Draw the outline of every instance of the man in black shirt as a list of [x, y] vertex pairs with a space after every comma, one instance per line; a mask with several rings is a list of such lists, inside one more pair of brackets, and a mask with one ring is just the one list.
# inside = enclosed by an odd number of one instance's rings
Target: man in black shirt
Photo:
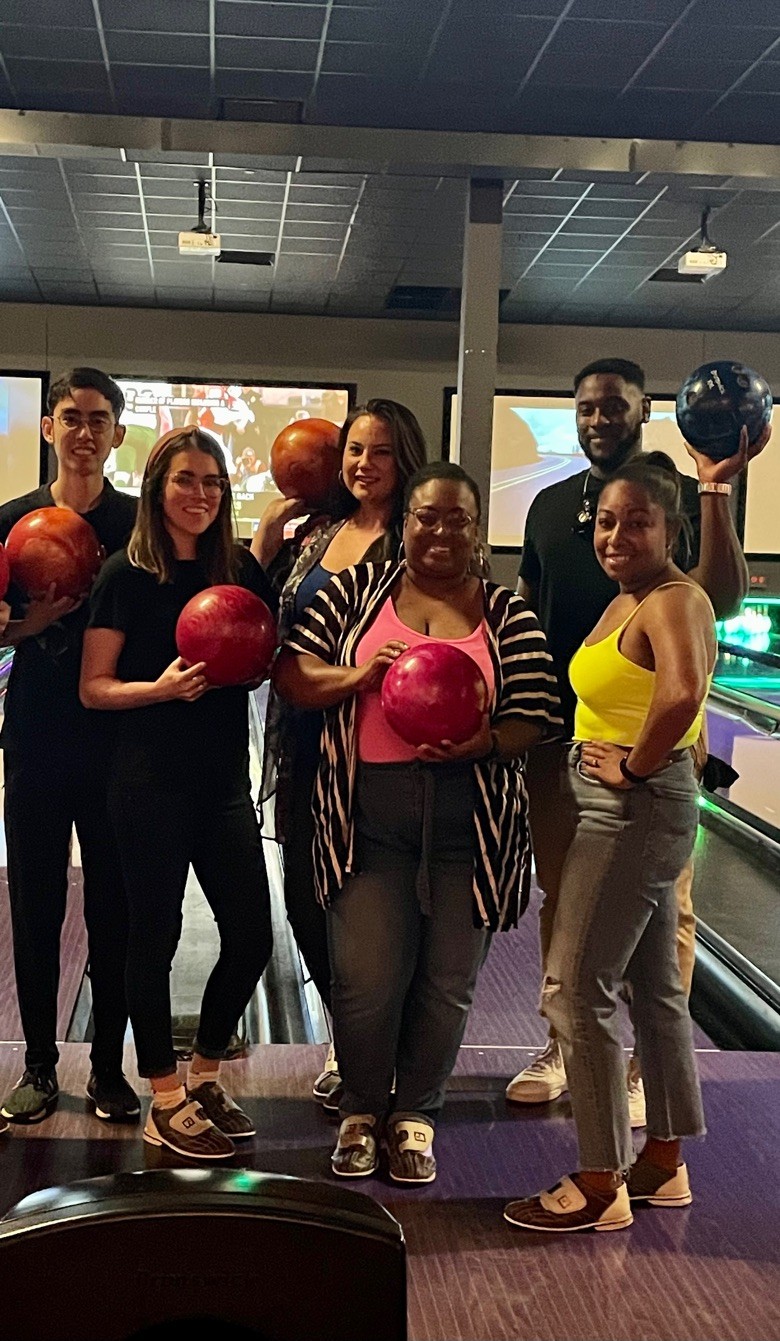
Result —
[[[641, 367], [625, 359], [602, 359], [585, 366], [574, 381], [577, 435], [590, 468], [541, 491], [529, 509], [517, 589], [539, 616], [557, 672], [564, 719], [564, 740], [530, 751], [528, 766], [529, 815], [538, 881], [545, 895], [540, 912], [540, 938], [543, 971], [549, 947], [563, 863], [574, 832], [575, 814], [566, 783], [566, 742], [572, 736], [575, 702], [567, 674], [571, 658], [619, 590], [602, 569], [594, 553], [593, 525], [601, 489], [614, 471], [642, 451], [642, 427], [650, 419], [651, 405]], [[736, 611], [748, 588], [748, 572], [729, 507], [730, 480], [768, 441], [769, 429], [761, 439], [729, 459], [716, 462], [690, 448], [700, 482], [681, 476], [682, 504], [691, 524], [691, 543], [677, 552], [675, 561], [698, 580], [711, 599], [718, 618]], [[507, 1085], [507, 1097], [518, 1102], [536, 1103], [553, 1100], [568, 1087], [558, 1044], [553, 1037], [546, 1048]], [[691, 901], [691, 865], [678, 880], [678, 947], [682, 980], [689, 991], [693, 974], [695, 921]], [[629, 1105], [633, 1125], [644, 1125], [644, 1098], [638, 1069], [633, 1059], [628, 1073]]]
[[[81, 848], [84, 902], [95, 1030], [87, 1095], [99, 1118], [122, 1121], [138, 1119], [140, 1103], [122, 1074], [122, 1050], [127, 1021], [124, 987], [127, 916], [118, 858], [107, 816], [105, 797], [105, 761], [108, 722], [102, 714], [89, 713], [80, 703], [78, 688], [82, 641], [88, 614], [86, 602], [54, 598], [53, 587], [44, 597], [29, 599], [13, 586], [9, 595], [13, 613], [0, 642], [16, 648], [8, 686], [0, 745], [4, 750], [6, 842], [17, 990], [26, 1046], [24, 1075], [2, 1103], [2, 1117], [23, 1124], [41, 1121], [53, 1111], [58, 1098], [56, 1029], [61, 933], [66, 907], [70, 845], [74, 824]], [[125, 403], [119, 386], [98, 369], [77, 368], [52, 384], [41, 431], [58, 458], [56, 480], [0, 507], [0, 540], [4, 541], [15, 522], [38, 507], [66, 507], [86, 517], [108, 555], [125, 546], [135, 518], [135, 499], [117, 493], [103, 475], [104, 461], [125, 435], [119, 420]]]

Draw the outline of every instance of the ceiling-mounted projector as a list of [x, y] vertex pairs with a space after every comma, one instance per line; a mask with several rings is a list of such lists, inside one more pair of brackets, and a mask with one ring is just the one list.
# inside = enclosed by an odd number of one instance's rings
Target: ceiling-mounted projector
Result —
[[178, 247], [180, 255], [191, 256], [219, 257], [221, 249], [221, 242], [219, 234], [213, 233], [205, 221], [206, 201], [206, 182], [204, 178], [200, 178], [197, 183], [198, 197], [198, 220], [192, 229], [179, 232], [178, 237]]
[[221, 242], [220, 235], [209, 231], [201, 232], [196, 228], [190, 231], [183, 231], [178, 233], [178, 247], [180, 255], [189, 256], [201, 256], [212, 257], [219, 256], [221, 249]]
[[702, 212], [700, 228], [701, 237], [699, 246], [687, 251], [678, 259], [678, 274], [689, 276], [710, 276], [727, 269], [727, 253], [719, 249], [709, 238], [707, 226], [712, 207], [708, 206]]

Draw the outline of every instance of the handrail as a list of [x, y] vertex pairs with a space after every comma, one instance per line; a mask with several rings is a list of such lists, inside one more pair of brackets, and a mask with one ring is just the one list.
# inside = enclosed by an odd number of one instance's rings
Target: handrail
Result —
[[[780, 733], [780, 706], [768, 703], [754, 696], [730, 687], [724, 687], [713, 680], [708, 697], [716, 703], [726, 705], [734, 710], [737, 716], [748, 721], [764, 734], [772, 736]], [[769, 726], [761, 724], [769, 722]]]
[[780, 670], [780, 654], [769, 652], [765, 652], [720, 640], [718, 646], [720, 652], [735, 656], [741, 659], [749, 660], [775, 669]]

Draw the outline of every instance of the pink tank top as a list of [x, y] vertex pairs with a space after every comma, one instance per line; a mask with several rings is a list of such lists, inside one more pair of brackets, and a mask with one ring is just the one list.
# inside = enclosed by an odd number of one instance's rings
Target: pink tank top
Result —
[[[384, 603], [377, 617], [356, 648], [356, 662], [359, 666], [364, 664], [388, 641], [403, 641], [410, 647], [439, 642], [447, 642], [467, 653], [477, 664], [485, 677], [491, 700], [494, 694], [495, 680], [493, 665], [485, 633], [484, 619], [473, 633], [462, 639], [444, 639], [434, 638], [407, 627], [397, 616], [392, 599], [388, 598]], [[373, 763], [409, 762], [416, 758], [415, 748], [404, 741], [388, 724], [383, 713], [379, 690], [358, 694], [357, 722], [359, 759], [364, 762]]]

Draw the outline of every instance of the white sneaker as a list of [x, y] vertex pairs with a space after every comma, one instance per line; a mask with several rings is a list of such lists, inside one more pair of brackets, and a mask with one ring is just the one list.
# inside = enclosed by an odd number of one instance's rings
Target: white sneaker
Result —
[[646, 1108], [644, 1088], [637, 1058], [632, 1057], [629, 1062], [627, 1070], [627, 1092], [630, 1123], [632, 1128], [644, 1128], [646, 1124]]
[[568, 1084], [559, 1044], [556, 1039], [551, 1039], [543, 1051], [535, 1057], [529, 1065], [518, 1073], [508, 1084], [506, 1090], [506, 1098], [511, 1101], [521, 1103], [544, 1103], [554, 1100], [567, 1090]]

